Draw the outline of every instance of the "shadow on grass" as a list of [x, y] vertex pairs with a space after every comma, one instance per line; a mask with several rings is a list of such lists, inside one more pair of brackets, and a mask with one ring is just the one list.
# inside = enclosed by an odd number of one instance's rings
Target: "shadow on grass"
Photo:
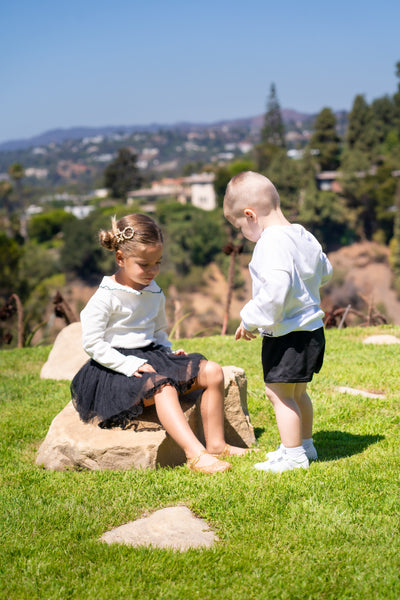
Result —
[[265, 431], [265, 428], [259, 427], [254, 427], [254, 434], [257, 440]]
[[384, 435], [361, 435], [338, 431], [324, 431], [313, 432], [313, 440], [318, 452], [319, 460], [327, 461], [346, 457], [363, 452], [367, 447], [384, 439]]

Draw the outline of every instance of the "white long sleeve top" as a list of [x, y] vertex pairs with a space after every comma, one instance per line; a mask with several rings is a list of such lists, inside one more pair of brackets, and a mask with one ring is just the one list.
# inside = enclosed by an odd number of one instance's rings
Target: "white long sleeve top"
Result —
[[165, 330], [167, 326], [165, 311], [165, 296], [154, 280], [140, 291], [116, 282], [109, 276], [105, 276], [100, 285], [81, 313], [83, 347], [90, 357], [104, 366], [131, 377], [137, 369], [148, 361], [134, 356], [125, 356], [114, 348], [143, 348], [153, 343], [162, 345], [170, 350], [172, 344], [168, 339]]
[[315, 237], [298, 223], [285, 226], [270, 226], [264, 230], [255, 247], [249, 267], [252, 280], [252, 298], [243, 308], [240, 314], [245, 328], [250, 331], [258, 328], [262, 335], [273, 336], [281, 336], [296, 330], [311, 331], [323, 326], [324, 313], [320, 307], [320, 287], [329, 281], [332, 275], [332, 266]]

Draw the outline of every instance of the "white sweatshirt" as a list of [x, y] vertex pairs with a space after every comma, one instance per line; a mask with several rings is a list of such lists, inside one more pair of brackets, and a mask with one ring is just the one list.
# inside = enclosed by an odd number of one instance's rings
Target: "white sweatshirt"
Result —
[[168, 350], [172, 347], [165, 331], [167, 324], [165, 313], [165, 297], [162, 291], [154, 281], [140, 291], [119, 284], [110, 277], [106, 276], [81, 313], [82, 333], [83, 348], [95, 361], [111, 369], [131, 377], [147, 360], [132, 356], [125, 356], [114, 348], [144, 348], [153, 342], [165, 346]]
[[296, 330], [311, 331], [323, 326], [324, 313], [321, 309], [319, 288], [330, 280], [332, 273], [332, 267], [316, 238], [301, 225], [295, 224], [286, 226], [270, 226], [264, 230], [254, 249], [249, 268], [252, 279], [252, 298], [243, 308], [240, 314], [245, 328], [250, 331], [258, 328], [262, 335], [273, 336], [281, 336]]

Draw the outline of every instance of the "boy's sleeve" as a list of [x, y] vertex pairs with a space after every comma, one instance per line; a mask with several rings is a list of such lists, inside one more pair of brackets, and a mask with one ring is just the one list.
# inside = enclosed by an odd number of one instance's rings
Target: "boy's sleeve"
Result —
[[112, 309], [111, 304], [108, 300], [95, 294], [89, 301], [85, 309], [81, 312], [82, 334], [82, 344], [84, 349], [90, 357], [100, 364], [110, 369], [128, 376], [132, 376], [137, 369], [148, 361], [134, 356], [125, 356], [114, 348], [104, 339], [104, 335]]
[[268, 280], [260, 276], [260, 284], [257, 291], [252, 298], [243, 308], [240, 313], [241, 318], [246, 329], [251, 331], [257, 328], [266, 328], [274, 325], [281, 320], [286, 297], [290, 287], [291, 281], [288, 271], [275, 269], [268, 272]]
[[328, 258], [325, 253], [322, 253], [322, 271], [321, 282], [321, 286], [325, 285], [331, 279], [333, 272], [333, 268]]

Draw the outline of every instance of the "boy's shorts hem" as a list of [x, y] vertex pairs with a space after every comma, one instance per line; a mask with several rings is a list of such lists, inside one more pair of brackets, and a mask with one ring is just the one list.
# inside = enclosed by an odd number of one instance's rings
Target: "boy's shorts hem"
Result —
[[325, 339], [324, 330], [322, 327], [313, 331], [295, 331], [283, 336], [275, 337], [264, 337], [262, 344], [262, 360], [264, 383], [302, 383], [311, 381], [314, 373], [318, 373], [322, 367], [325, 348]]

